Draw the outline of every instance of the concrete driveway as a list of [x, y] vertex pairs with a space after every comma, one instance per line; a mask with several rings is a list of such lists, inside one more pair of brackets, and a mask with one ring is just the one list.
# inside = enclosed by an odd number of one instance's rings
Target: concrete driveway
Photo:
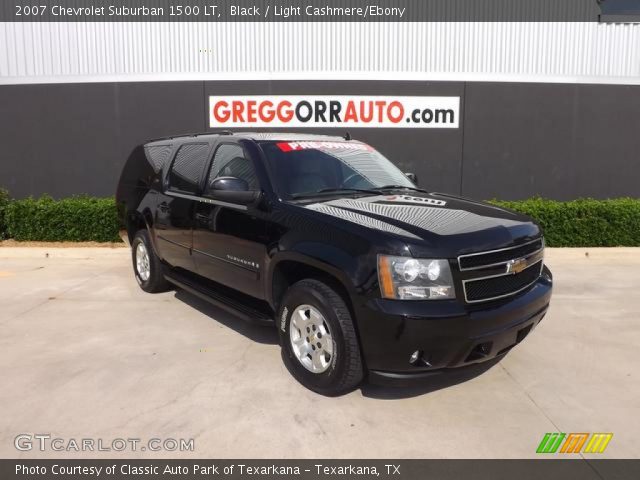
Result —
[[[479, 376], [460, 383], [434, 383], [417, 388], [396, 390], [366, 386], [340, 398], [324, 398], [301, 387], [282, 365], [275, 330], [248, 325], [186, 293], [144, 294], [134, 281], [127, 248], [0, 248], [0, 458], [86, 457], [91, 458], [141, 457], [228, 458], [532, 458], [545, 432], [614, 432], [604, 457], [640, 458], [640, 249], [548, 249], [547, 260], [555, 276], [555, 291], [551, 310], [538, 329], [500, 363]], [[194, 439], [194, 451], [57, 452], [19, 451], [13, 446], [16, 435], [45, 433], [64, 440], [101, 439], [110, 447], [115, 438]]]

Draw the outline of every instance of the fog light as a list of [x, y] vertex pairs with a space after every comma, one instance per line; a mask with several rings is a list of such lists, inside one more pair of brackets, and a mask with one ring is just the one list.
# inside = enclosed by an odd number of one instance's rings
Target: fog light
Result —
[[409, 362], [412, 364], [414, 364], [417, 362], [420, 357], [420, 351], [418, 350], [417, 350], [411, 354]]

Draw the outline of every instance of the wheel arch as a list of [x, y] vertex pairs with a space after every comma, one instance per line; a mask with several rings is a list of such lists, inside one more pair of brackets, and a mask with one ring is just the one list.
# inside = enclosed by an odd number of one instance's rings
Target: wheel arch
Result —
[[267, 293], [267, 300], [276, 313], [288, 288], [295, 283], [304, 279], [316, 279], [324, 282], [335, 290], [344, 300], [353, 315], [353, 304], [352, 300], [353, 284], [343, 272], [337, 268], [317, 260], [300, 254], [291, 253], [281, 255], [271, 262], [271, 268], [268, 276], [270, 288]]
[[142, 229], [146, 229], [149, 233], [149, 237], [153, 248], [156, 254], [158, 253], [155, 236], [152, 231], [153, 223], [153, 216], [149, 208], [142, 211], [134, 210], [128, 211], [125, 217], [125, 230], [124, 234], [131, 245], [136, 232]]
[[355, 289], [353, 283], [343, 270], [302, 254], [294, 252], [286, 252], [271, 261], [269, 272], [269, 280], [267, 291], [267, 301], [276, 314], [287, 290], [293, 284], [305, 279], [314, 279], [324, 282], [342, 297], [354, 321], [357, 334], [358, 324], [354, 305]]

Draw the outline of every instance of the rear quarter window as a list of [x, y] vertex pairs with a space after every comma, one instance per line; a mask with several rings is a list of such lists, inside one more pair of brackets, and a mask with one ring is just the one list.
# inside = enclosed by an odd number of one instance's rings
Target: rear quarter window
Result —
[[155, 172], [155, 173], [159, 173], [167, 164], [170, 159], [172, 148], [171, 143], [166, 145], [160, 145], [146, 146], [145, 149], [146, 155], [148, 160]]

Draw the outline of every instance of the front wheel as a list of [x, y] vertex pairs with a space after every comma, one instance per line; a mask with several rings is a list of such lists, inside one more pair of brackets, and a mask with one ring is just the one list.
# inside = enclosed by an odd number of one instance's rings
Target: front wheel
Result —
[[363, 370], [359, 345], [350, 311], [341, 296], [329, 286], [321, 281], [308, 279], [294, 284], [286, 293], [279, 312], [279, 331], [281, 340], [283, 360], [290, 371], [297, 380], [309, 389], [325, 395], [338, 395], [353, 389], [363, 380]]
[[149, 293], [155, 293], [169, 290], [170, 286], [164, 277], [164, 266], [161, 261], [154, 252], [147, 230], [139, 230], [135, 235], [132, 244], [132, 259], [135, 277], [138, 283], [143, 290]]

